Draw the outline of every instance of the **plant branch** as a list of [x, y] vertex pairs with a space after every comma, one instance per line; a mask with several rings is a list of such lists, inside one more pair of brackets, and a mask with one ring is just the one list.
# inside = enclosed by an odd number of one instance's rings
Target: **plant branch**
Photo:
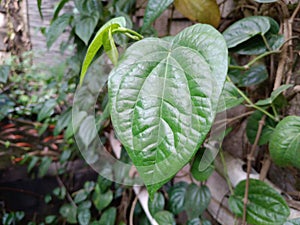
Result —
[[281, 52], [282, 51], [276, 50], [272, 50], [274, 51], [268, 51], [256, 57], [245, 65], [244, 66], [230, 65], [229, 64], [229, 69], [236, 69], [245, 70], [249, 70], [251, 66], [257, 62], [259, 60], [269, 55], [273, 54], [277, 54]]
[[[264, 109], [254, 104], [239, 88], [236, 88], [236, 89], [238, 92], [244, 99], [249, 105], [249, 107], [255, 108], [255, 109], [260, 111], [275, 121], [278, 121], [278, 117], [277, 119], [276, 117], [272, 115]], [[232, 82], [229, 76], [227, 76], [227, 80], [230, 82]]]
[[138, 195], [136, 195], [133, 202], [130, 210], [129, 223], [130, 225], [134, 225], [133, 222], [133, 220], [134, 210], [137, 203], [138, 197]]
[[254, 159], [254, 157], [255, 151], [261, 135], [263, 127], [265, 123], [266, 115], [263, 115], [262, 119], [259, 121], [259, 125], [255, 140], [254, 144], [252, 145], [251, 150], [247, 157], [247, 174], [245, 191], [244, 198], [243, 216], [242, 225], [246, 225], [247, 207], [249, 191], [249, 183], [251, 170], [252, 162]]

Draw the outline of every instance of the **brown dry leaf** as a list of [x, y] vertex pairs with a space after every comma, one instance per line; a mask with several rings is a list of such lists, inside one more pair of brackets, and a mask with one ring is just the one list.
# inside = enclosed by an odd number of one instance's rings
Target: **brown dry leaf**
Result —
[[202, 23], [209, 24], [215, 27], [218, 27], [220, 22], [220, 11], [217, 3], [216, 0], [175, 0], [174, 3], [176, 9], [182, 14], [190, 20]]

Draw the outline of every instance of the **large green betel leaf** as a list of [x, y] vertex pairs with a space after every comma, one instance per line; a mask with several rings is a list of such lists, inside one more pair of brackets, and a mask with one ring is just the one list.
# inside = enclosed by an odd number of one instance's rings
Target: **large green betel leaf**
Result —
[[288, 116], [278, 123], [273, 134], [272, 134], [269, 147], [271, 156], [275, 163], [279, 165], [284, 166], [292, 165], [300, 169], [300, 116]]
[[[271, 187], [262, 181], [258, 180], [250, 179], [249, 182], [248, 200], [247, 209], [247, 223], [251, 224], [260, 225], [276, 225], [283, 224], [287, 219], [290, 213], [289, 208], [284, 199], [280, 194]], [[229, 206], [232, 212], [234, 212], [237, 216], [241, 217], [243, 214], [244, 198], [246, 181], [242, 180], [236, 187], [233, 195], [230, 196], [229, 201]]]
[[156, 38], [148, 38], [134, 44], [126, 51], [116, 67], [111, 72], [108, 82], [111, 108], [111, 117], [117, 136], [126, 149], [151, 195], [181, 169], [194, 155], [205, 138], [211, 127], [214, 120], [220, 95], [223, 88], [227, 71], [227, 49], [225, 41], [221, 34], [210, 25], [197, 24], [184, 30], [176, 36], [168, 41]]

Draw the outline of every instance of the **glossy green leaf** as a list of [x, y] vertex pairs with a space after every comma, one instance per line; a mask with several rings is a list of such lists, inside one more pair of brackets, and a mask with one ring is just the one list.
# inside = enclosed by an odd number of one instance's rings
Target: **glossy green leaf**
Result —
[[55, 107], [57, 103], [56, 100], [52, 99], [50, 99], [44, 103], [38, 115], [38, 121], [41, 121], [51, 116], [54, 112], [54, 107]]
[[[247, 122], [246, 131], [247, 137], [250, 143], [253, 144], [255, 140], [259, 125], [259, 121], [262, 119], [263, 115], [263, 113], [259, 111], [255, 111], [250, 117], [249, 116]], [[268, 143], [271, 137], [271, 136], [275, 129], [276, 124], [278, 124], [275, 121], [268, 117], [266, 117], [265, 123], [263, 127], [261, 135], [259, 140], [258, 145], [263, 145]]]
[[73, 206], [70, 204], [64, 204], [60, 209], [59, 211], [63, 218], [64, 217], [67, 221], [68, 223], [75, 224], [77, 223], [77, 209]]
[[72, 15], [70, 14], [63, 14], [63, 15], [59, 17], [51, 23], [51, 24], [46, 33], [46, 38], [47, 48], [49, 49], [57, 39], [63, 32], [67, 27], [69, 24], [72, 17]]
[[231, 82], [227, 82], [226, 80], [224, 88], [221, 95], [221, 99], [218, 106], [218, 112], [221, 112], [227, 110], [236, 106], [240, 105], [244, 100], [241, 96], [237, 90], [237, 87]]
[[75, 32], [82, 41], [87, 45], [97, 25], [99, 18], [99, 14], [97, 13], [92, 13], [94, 14], [86, 15], [81, 15], [75, 19]]
[[184, 202], [185, 210], [187, 214], [189, 220], [191, 220], [198, 217], [205, 211], [208, 206], [211, 199], [211, 194], [209, 190], [206, 186], [200, 186], [200, 187], [193, 183], [188, 186], [185, 194], [185, 198]]
[[117, 211], [115, 207], [111, 207], [109, 208], [103, 212], [98, 225], [113, 225], [115, 224]]
[[212, 160], [211, 164], [204, 170], [200, 170], [200, 163], [202, 159], [205, 149], [199, 149], [192, 164], [191, 171], [192, 176], [198, 181], [204, 181], [208, 179], [211, 175], [213, 172], [215, 168], [214, 165], [214, 161]]
[[106, 191], [108, 192], [102, 193], [101, 194], [100, 189], [101, 188], [97, 189], [98, 185], [96, 185], [96, 188], [92, 196], [93, 200], [93, 202], [96, 208], [100, 211], [108, 206], [111, 202], [113, 198], [113, 192], [110, 190]]
[[0, 83], [6, 83], [10, 72], [10, 66], [6, 65], [0, 65]]
[[269, 30], [271, 27], [271, 18], [263, 16], [250, 16], [252, 17], [247, 17], [243, 19], [239, 20], [227, 28], [223, 33], [223, 35], [227, 43], [228, 48], [232, 48], [244, 42], [257, 35], [262, 34], [266, 34]]
[[52, 162], [52, 158], [48, 157], [43, 157], [41, 160], [41, 162], [38, 169], [39, 169], [38, 172], [38, 177], [42, 177], [45, 176], [48, 171], [49, 168]]
[[245, 87], [259, 84], [266, 80], [268, 77], [268, 72], [265, 65], [261, 64], [257, 64], [253, 66], [249, 68], [251, 69], [245, 71], [237, 69], [230, 69], [228, 73], [233, 83], [240, 87]]
[[168, 211], [164, 210], [164, 211], [157, 212], [154, 216], [154, 218], [157, 222], [160, 225], [176, 225], [176, 224], [173, 214]]
[[292, 165], [300, 169], [300, 116], [288, 116], [278, 123], [271, 137], [270, 142], [269, 148], [270, 150], [270, 154], [272, 158], [275, 163], [281, 166], [288, 166]]
[[[249, 188], [249, 192], [247, 208], [247, 223], [251, 224], [260, 225], [268, 225], [283, 224], [286, 220], [290, 213], [289, 208], [286, 203], [283, 197], [271, 187], [266, 184], [262, 181], [258, 180], [250, 179]], [[242, 180], [236, 187], [233, 195], [229, 199], [229, 206], [232, 211], [237, 215], [242, 217], [243, 211], [243, 202], [245, 189], [245, 185], [246, 181]]]
[[155, 20], [156, 19], [172, 4], [174, 0], [149, 0], [147, 5], [144, 17], [143, 22], [142, 30], [146, 30]]
[[88, 116], [84, 119], [83, 118], [82, 123], [79, 128], [78, 132], [78, 136], [84, 145], [85, 147], [89, 146], [89, 145], [94, 139], [97, 135], [97, 131], [95, 127], [95, 120], [94, 116], [90, 116], [92, 115]]
[[102, 46], [104, 41], [103, 39], [107, 38], [108, 29], [111, 28], [125, 27], [126, 25], [126, 21], [124, 17], [118, 17], [113, 19], [112, 19], [102, 26], [95, 36], [88, 48], [85, 58], [83, 62], [80, 77], [80, 84], [82, 84], [83, 80], [88, 68], [97, 52]]
[[72, 112], [71, 108], [70, 108], [65, 111], [65, 112], [60, 115], [58, 119], [54, 130], [53, 133], [55, 136], [61, 133], [61, 131], [65, 128], [71, 123], [72, 117]]
[[[262, 37], [257, 35], [250, 39], [242, 43], [235, 47], [230, 49], [231, 52], [234, 52], [243, 55], [258, 55], [268, 51], [269, 50], [264, 42]], [[274, 34], [270, 31], [264, 36], [266, 36], [266, 40], [270, 48], [270, 50], [277, 50], [285, 43], [284, 36], [280, 34]]]
[[108, 31], [108, 35], [107, 39], [105, 39], [103, 44], [104, 48], [105, 51], [108, 56], [114, 65], [116, 65], [118, 61], [119, 56], [117, 48], [115, 42], [113, 38], [112, 32], [112, 28], [109, 28]]
[[129, 47], [110, 75], [108, 84], [111, 107], [111, 117], [117, 136], [124, 146], [148, 189], [150, 196], [182, 168], [193, 156], [205, 138], [210, 129], [216, 113], [219, 99], [225, 80], [227, 68], [227, 51], [226, 44], [221, 34], [209, 25], [197, 24], [184, 30], [173, 38], [170, 42], [156, 38], [148, 38], [138, 42]]
[[75, 203], [79, 203], [85, 200], [86, 200], [87, 196], [88, 198], [88, 193], [84, 190], [82, 190], [84, 189], [80, 190], [77, 192], [76, 193], [74, 200]]
[[285, 91], [289, 88], [293, 86], [294, 85], [281, 85], [281, 86], [272, 92], [269, 98], [262, 100], [258, 100], [260, 101], [256, 102], [256, 105], [261, 106], [265, 106], [270, 105]]
[[53, 224], [57, 217], [56, 215], [48, 215], [50, 216], [46, 216], [45, 219], [45, 223], [48, 224]]
[[151, 214], [152, 215], [153, 215], [158, 212], [163, 210], [165, 205], [165, 201], [164, 197], [162, 193], [155, 193], [153, 199], [148, 201], [148, 207]]
[[184, 210], [184, 201], [187, 185], [187, 183], [185, 182], [180, 182], [178, 183], [177, 183], [173, 186], [172, 186], [168, 192], [169, 196], [169, 204], [168, 208], [172, 213], [176, 215]]
[[79, 211], [78, 214], [78, 221], [80, 225], [88, 225], [90, 221], [91, 217], [91, 214], [89, 209], [83, 209]]

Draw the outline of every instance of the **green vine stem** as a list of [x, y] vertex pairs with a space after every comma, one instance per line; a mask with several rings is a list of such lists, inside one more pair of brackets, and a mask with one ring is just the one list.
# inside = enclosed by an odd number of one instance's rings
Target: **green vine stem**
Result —
[[245, 70], [249, 70], [251, 66], [257, 62], [259, 60], [269, 55], [273, 54], [277, 54], [281, 52], [282, 51], [276, 50], [272, 50], [274, 51], [268, 51], [258, 56], [249, 62], [245, 65], [243, 66], [233, 65], [229, 65], [229, 69], [234, 69]]
[[[236, 88], [236, 89], [238, 92], [244, 99], [248, 104], [248, 106], [260, 111], [269, 117], [273, 120], [275, 121], [279, 121], [280, 120], [276, 117], [272, 115], [264, 109], [254, 104], [239, 88]], [[226, 77], [227, 81], [228, 81], [232, 83], [232, 82], [229, 76]]]

